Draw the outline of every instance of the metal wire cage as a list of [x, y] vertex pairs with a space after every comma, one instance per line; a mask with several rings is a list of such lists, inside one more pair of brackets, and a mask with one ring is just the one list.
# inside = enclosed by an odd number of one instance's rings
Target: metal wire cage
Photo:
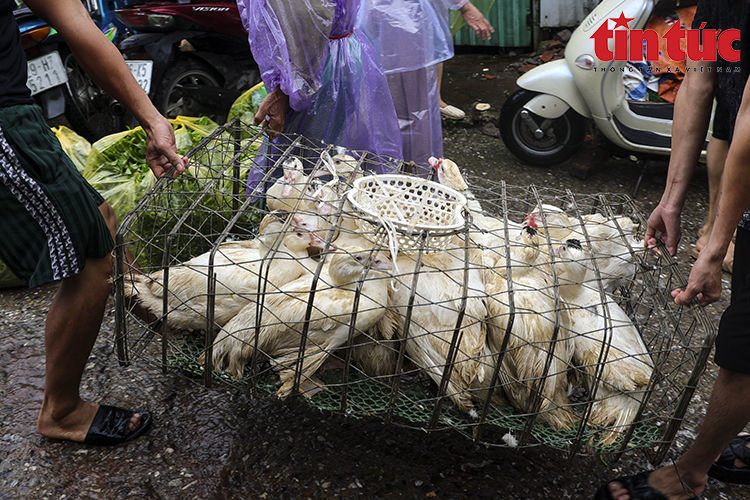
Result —
[[[716, 331], [700, 307], [675, 307], [669, 291], [687, 283], [667, 251], [646, 252], [638, 242], [647, 224], [631, 198], [618, 194], [585, 195], [534, 186], [513, 186], [487, 179], [469, 178], [461, 226], [440, 234], [439, 246], [429, 230], [408, 235], [416, 243], [399, 250], [397, 242], [404, 230], [386, 222], [357, 224], [360, 213], [344, 201], [360, 170], [428, 177], [432, 172], [365, 152], [340, 151], [300, 136], [283, 135], [272, 145], [260, 130], [235, 120], [219, 128], [189, 153], [190, 171], [175, 179], [161, 179], [121, 224], [116, 238], [115, 263], [116, 348], [120, 363], [154, 363], [202, 378], [204, 383], [241, 387], [253, 393], [304, 394], [311, 405], [353, 417], [377, 416], [392, 424], [429, 431], [454, 430], [481, 444], [504, 447], [550, 446], [572, 454], [607, 454], [615, 460], [627, 449], [642, 449], [651, 463], [658, 464], [668, 451], [706, 364]], [[299, 158], [305, 171], [292, 196], [284, 199], [284, 214], [268, 218], [274, 184], [290, 158]], [[579, 252], [586, 280], [568, 278], [563, 248]], [[294, 240], [316, 241], [335, 245], [313, 259], [293, 245]], [[343, 282], [334, 268], [346, 256], [366, 263]], [[565, 290], [585, 283], [589, 302], [575, 302]], [[337, 154], [346, 161], [334, 176], [326, 167]], [[638, 384], [615, 373], [622, 370], [643, 373]], [[636, 347], [623, 350], [619, 345], [627, 331]], [[607, 254], [604, 243], [618, 242], [618, 251]], [[558, 223], [562, 211], [573, 231]], [[520, 223], [535, 212], [534, 222]]]

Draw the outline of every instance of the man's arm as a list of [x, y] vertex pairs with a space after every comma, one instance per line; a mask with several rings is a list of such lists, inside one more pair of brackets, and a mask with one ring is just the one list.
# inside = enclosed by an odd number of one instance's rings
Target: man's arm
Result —
[[722, 177], [722, 182], [717, 214], [708, 244], [702, 250], [691, 271], [688, 284], [685, 291], [678, 289], [672, 292], [677, 304], [686, 305], [696, 296], [703, 305], [716, 301], [720, 298], [722, 288], [721, 277], [722, 271], [721, 266], [729, 244], [739, 221], [750, 201], [750, 80], [744, 90], [742, 102], [736, 122], [732, 141], [727, 157]]
[[103, 34], [92, 21], [80, 0], [26, 0], [26, 5], [58, 31], [70, 47], [79, 63], [89, 76], [104, 90], [126, 106], [139, 122], [147, 133], [147, 162], [157, 177], [162, 176], [171, 166], [175, 166], [177, 175], [185, 170], [187, 161], [177, 156], [173, 129], [171, 125], [156, 109], [133, 77], [118, 49]]
[[659, 204], [649, 218], [645, 238], [646, 247], [656, 247], [656, 232], [659, 231], [669, 253], [674, 256], [681, 237], [680, 214], [684, 204], [688, 187], [702, 150], [710, 120], [714, 94], [717, 86], [716, 61], [688, 61], [688, 71], [681, 85], [675, 101], [672, 135], [671, 153], [666, 187]]

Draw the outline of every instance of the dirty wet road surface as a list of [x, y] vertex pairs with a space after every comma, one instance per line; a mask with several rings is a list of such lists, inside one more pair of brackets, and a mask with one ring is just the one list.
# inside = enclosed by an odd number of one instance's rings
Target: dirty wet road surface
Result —
[[[454, 432], [428, 433], [383, 424], [379, 419], [354, 420], [315, 409], [295, 399], [282, 401], [270, 395], [252, 399], [242, 391], [221, 387], [207, 389], [177, 372], [164, 373], [153, 365], [119, 366], [114, 358], [112, 336], [114, 317], [110, 306], [83, 380], [82, 393], [86, 399], [133, 408], [146, 407], [155, 417], [150, 432], [133, 442], [116, 448], [96, 448], [45, 439], [36, 433], [35, 422], [44, 383], [43, 320], [57, 286], [49, 285], [35, 290], [15, 289], [0, 291], [0, 321], [4, 334], [0, 338], [0, 499], [269, 499], [523, 499], [527, 500], [590, 499], [600, 482], [650, 467], [641, 452], [626, 453], [619, 462], [610, 465], [595, 457], [567, 459], [554, 450], [539, 448], [516, 451], [478, 446]], [[445, 126], [445, 157], [454, 158], [473, 176], [487, 176], [516, 185], [534, 184], [581, 193], [607, 192], [631, 194], [639, 175], [635, 162], [612, 158], [584, 181], [569, 175], [567, 164], [548, 169], [522, 166], [493, 134], [491, 112], [496, 112], [513, 87], [517, 72], [503, 70], [513, 58], [475, 54], [456, 57], [445, 66], [444, 100], [467, 110], [469, 119]], [[687, 274], [692, 263], [688, 254], [708, 208], [706, 171], [702, 166], [693, 181], [683, 221], [683, 241], [679, 250], [680, 268]], [[676, 458], [692, 439], [704, 415], [716, 367], [711, 362], [669, 455]], [[636, 200], [646, 215], [656, 205], [666, 178], [666, 162], [658, 162], [650, 166]], [[749, 488], [727, 485], [711, 480], [702, 498], [710, 500], [750, 498]], [[477, 101], [493, 106], [482, 117], [468, 111]], [[720, 305], [707, 308], [714, 322], [729, 299], [726, 291]]]

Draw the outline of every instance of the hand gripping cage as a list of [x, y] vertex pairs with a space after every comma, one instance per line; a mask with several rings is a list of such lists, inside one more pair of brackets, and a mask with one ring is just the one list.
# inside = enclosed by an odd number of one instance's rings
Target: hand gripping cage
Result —
[[[365, 198], [346, 203], [348, 191], [370, 181], [353, 180], [352, 169], [321, 177], [336, 149], [298, 136], [281, 136], [279, 143], [269, 144], [259, 129], [234, 121], [219, 129], [190, 152], [190, 171], [175, 179], [162, 178], [123, 221], [116, 238], [115, 278], [116, 346], [120, 363], [155, 363], [203, 378], [204, 384], [244, 389], [256, 395], [271, 393], [295, 394], [315, 384], [317, 392], [304, 398], [313, 406], [355, 417], [378, 416], [388, 423], [433, 432], [451, 429], [485, 445], [504, 447], [550, 446], [572, 454], [607, 454], [615, 460], [627, 449], [641, 449], [654, 465], [666, 456], [705, 366], [716, 333], [701, 307], [676, 307], [669, 291], [686, 283], [669, 252], [648, 253], [637, 242], [647, 223], [632, 199], [623, 194], [580, 194], [534, 186], [514, 186], [484, 178], [466, 179], [484, 211], [467, 214], [452, 212], [461, 202], [447, 210], [457, 225], [449, 235], [411, 225], [410, 241], [394, 256], [388, 254], [387, 236], [400, 215], [372, 212]], [[279, 283], [278, 277], [303, 261], [281, 242], [300, 233], [290, 218], [274, 222], [278, 228], [258, 237], [259, 223], [267, 214], [278, 169], [293, 156], [303, 163], [306, 185], [297, 187], [330, 209], [319, 236], [341, 248], [307, 264], [302, 287]], [[582, 248], [594, 302], [579, 310], [602, 324], [599, 330], [573, 331], [566, 321], [574, 308], [565, 297], [566, 278], [558, 264], [562, 260], [554, 210], [562, 211], [580, 228], [570, 249]], [[335, 285], [327, 270], [335, 255], [351, 251], [352, 241], [398, 262], [390, 274], [376, 269], [376, 260], [348, 283]], [[349, 151], [358, 168], [373, 172], [398, 195], [424, 183], [407, 165], [367, 153]], [[615, 357], [628, 362], [637, 355], [649, 359], [648, 379], [637, 389], [616, 386], [608, 376]], [[625, 423], [597, 424], [601, 402], [623, 396], [635, 403], [631, 420]], [[529, 245], [522, 237], [521, 221], [542, 206], [547, 207], [539, 217], [534, 260], [521, 261]], [[648, 352], [616, 355], [615, 334], [624, 322]], [[617, 254], [594, 256], [604, 232], [590, 219], [595, 213], [621, 246]], [[594, 359], [570, 361], [565, 342], [595, 339]], [[246, 355], [239, 367], [213, 366], [217, 353], [232, 344]], [[631, 273], [613, 283], [602, 256], [610, 264], [625, 261]], [[549, 336], [536, 340], [523, 329], [530, 324], [544, 324]], [[289, 212], [315, 211], [299, 197], [287, 200]], [[446, 189], [415, 197], [415, 205], [452, 194]], [[547, 393], [550, 380], [567, 380], [565, 395]], [[526, 356], [536, 356], [540, 368], [532, 375], [521, 366]], [[246, 317], [244, 323], [225, 315], [239, 302]], [[149, 290], [158, 298], [148, 306], [150, 317], [141, 313]], [[380, 314], [378, 322], [362, 326], [373, 311]], [[327, 190], [335, 196], [322, 203], [316, 196]], [[558, 415], [569, 419], [565, 426], [554, 426]], [[264, 338], [277, 346], [272, 350], [263, 344]], [[258, 240], [267, 248], [259, 254]]]

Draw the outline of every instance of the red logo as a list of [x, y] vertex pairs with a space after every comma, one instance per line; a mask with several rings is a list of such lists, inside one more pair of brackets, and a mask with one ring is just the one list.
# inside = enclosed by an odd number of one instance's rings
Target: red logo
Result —
[[[608, 61], [644, 61], [644, 52], [647, 61], [659, 61], [660, 39], [659, 34], [654, 30], [626, 29], [633, 18], [626, 18], [623, 11], [618, 18], [610, 18], [598, 28], [590, 38], [595, 39], [595, 52], [598, 59]], [[721, 30], [705, 29], [705, 22], [698, 30], [681, 28], [681, 22], [676, 22], [663, 36], [666, 46], [666, 56], [673, 61], [684, 61], [687, 57], [692, 60], [717, 61], [717, 54], [726, 61], [735, 62], [740, 60], [740, 51], [732, 46], [733, 42], [740, 40], [740, 30], [736, 29]], [[614, 52], [609, 49], [609, 40], [614, 39]], [[681, 46], [681, 40], [687, 41], [685, 51]], [[615, 23], [613, 28], [609, 29], [609, 20]], [[704, 43], [701, 47], [701, 34]], [[616, 30], [623, 26], [625, 30]]]

